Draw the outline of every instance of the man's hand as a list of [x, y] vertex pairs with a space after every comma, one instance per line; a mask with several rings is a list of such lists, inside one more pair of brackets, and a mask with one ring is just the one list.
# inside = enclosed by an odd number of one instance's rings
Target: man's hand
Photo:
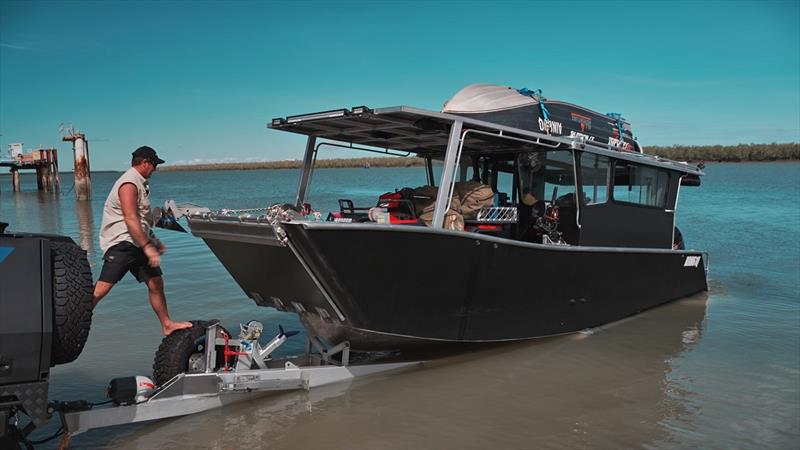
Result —
[[144, 253], [148, 259], [149, 266], [155, 268], [160, 266], [160, 254], [159, 250], [154, 245], [150, 244], [151, 245], [146, 245], [144, 249], [143, 248]]

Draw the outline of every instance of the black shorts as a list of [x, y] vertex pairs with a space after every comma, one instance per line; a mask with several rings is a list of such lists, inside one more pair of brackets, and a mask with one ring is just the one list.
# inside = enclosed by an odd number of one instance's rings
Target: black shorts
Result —
[[159, 267], [149, 267], [148, 260], [142, 249], [129, 242], [125, 241], [114, 245], [107, 250], [104, 256], [104, 261], [99, 280], [113, 284], [117, 283], [128, 271], [136, 278], [138, 282], [145, 282], [154, 277], [161, 276], [162, 272]]

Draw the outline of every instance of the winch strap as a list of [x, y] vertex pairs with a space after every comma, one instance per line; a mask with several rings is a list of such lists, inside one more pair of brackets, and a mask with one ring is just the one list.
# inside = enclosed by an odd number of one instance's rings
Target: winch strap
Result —
[[549, 120], [549, 113], [545, 105], [545, 99], [542, 97], [540, 97], [539, 102], [540, 107], [542, 112], [543, 118], [545, 121]]
[[624, 141], [623, 136], [622, 115], [618, 113], [607, 113], [606, 115], [614, 119], [615, 119], [616, 124], [618, 133], [619, 133], [619, 140]]
[[542, 114], [543, 118], [545, 121], [549, 120], [549, 112], [545, 104], [545, 99], [542, 95], [542, 89], [532, 90], [525, 88], [523, 88], [516, 91], [522, 95], [530, 97], [536, 100], [538, 100]]

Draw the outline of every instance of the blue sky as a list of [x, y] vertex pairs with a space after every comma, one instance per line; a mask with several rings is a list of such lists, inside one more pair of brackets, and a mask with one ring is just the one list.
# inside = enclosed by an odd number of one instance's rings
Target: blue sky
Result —
[[603, 112], [623, 112], [643, 145], [760, 143], [800, 141], [800, 1], [723, 2], [307, 2], [18, 2], [3, 0], [0, 7], [0, 152], [4, 157], [8, 142], [24, 142], [26, 147], [58, 146], [63, 165], [72, 165], [70, 146], [59, 141], [58, 124], [70, 122], [89, 137], [93, 169], [124, 169], [134, 148], [145, 144], [154, 146], [167, 161], [267, 160], [301, 158], [302, 138], [265, 129], [270, 118], [364, 104], [375, 107], [404, 104], [436, 110], [463, 85], [480, 82], [541, 89], [551, 98], [569, 101]]

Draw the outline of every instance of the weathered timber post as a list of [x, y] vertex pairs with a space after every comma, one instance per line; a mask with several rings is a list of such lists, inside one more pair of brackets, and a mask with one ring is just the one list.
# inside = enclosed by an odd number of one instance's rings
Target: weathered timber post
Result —
[[38, 149], [33, 152], [33, 164], [35, 169], [37, 182], [37, 187], [38, 191], [48, 191], [48, 167], [46, 164], [45, 154], [46, 154], [44, 150]]
[[58, 153], [57, 149], [51, 149], [52, 155], [52, 165], [54, 176], [54, 192], [61, 193], [61, 187], [59, 170], [58, 161]]
[[16, 167], [12, 167], [11, 169], [12, 181], [12, 188], [13, 192], [20, 192], [20, 178], [19, 171]]
[[74, 161], [74, 187], [77, 200], [91, 200], [91, 184], [89, 166], [88, 143], [86, 139], [85, 134], [77, 132], [72, 132], [71, 134], [63, 137], [62, 141], [70, 141], [73, 143]]

